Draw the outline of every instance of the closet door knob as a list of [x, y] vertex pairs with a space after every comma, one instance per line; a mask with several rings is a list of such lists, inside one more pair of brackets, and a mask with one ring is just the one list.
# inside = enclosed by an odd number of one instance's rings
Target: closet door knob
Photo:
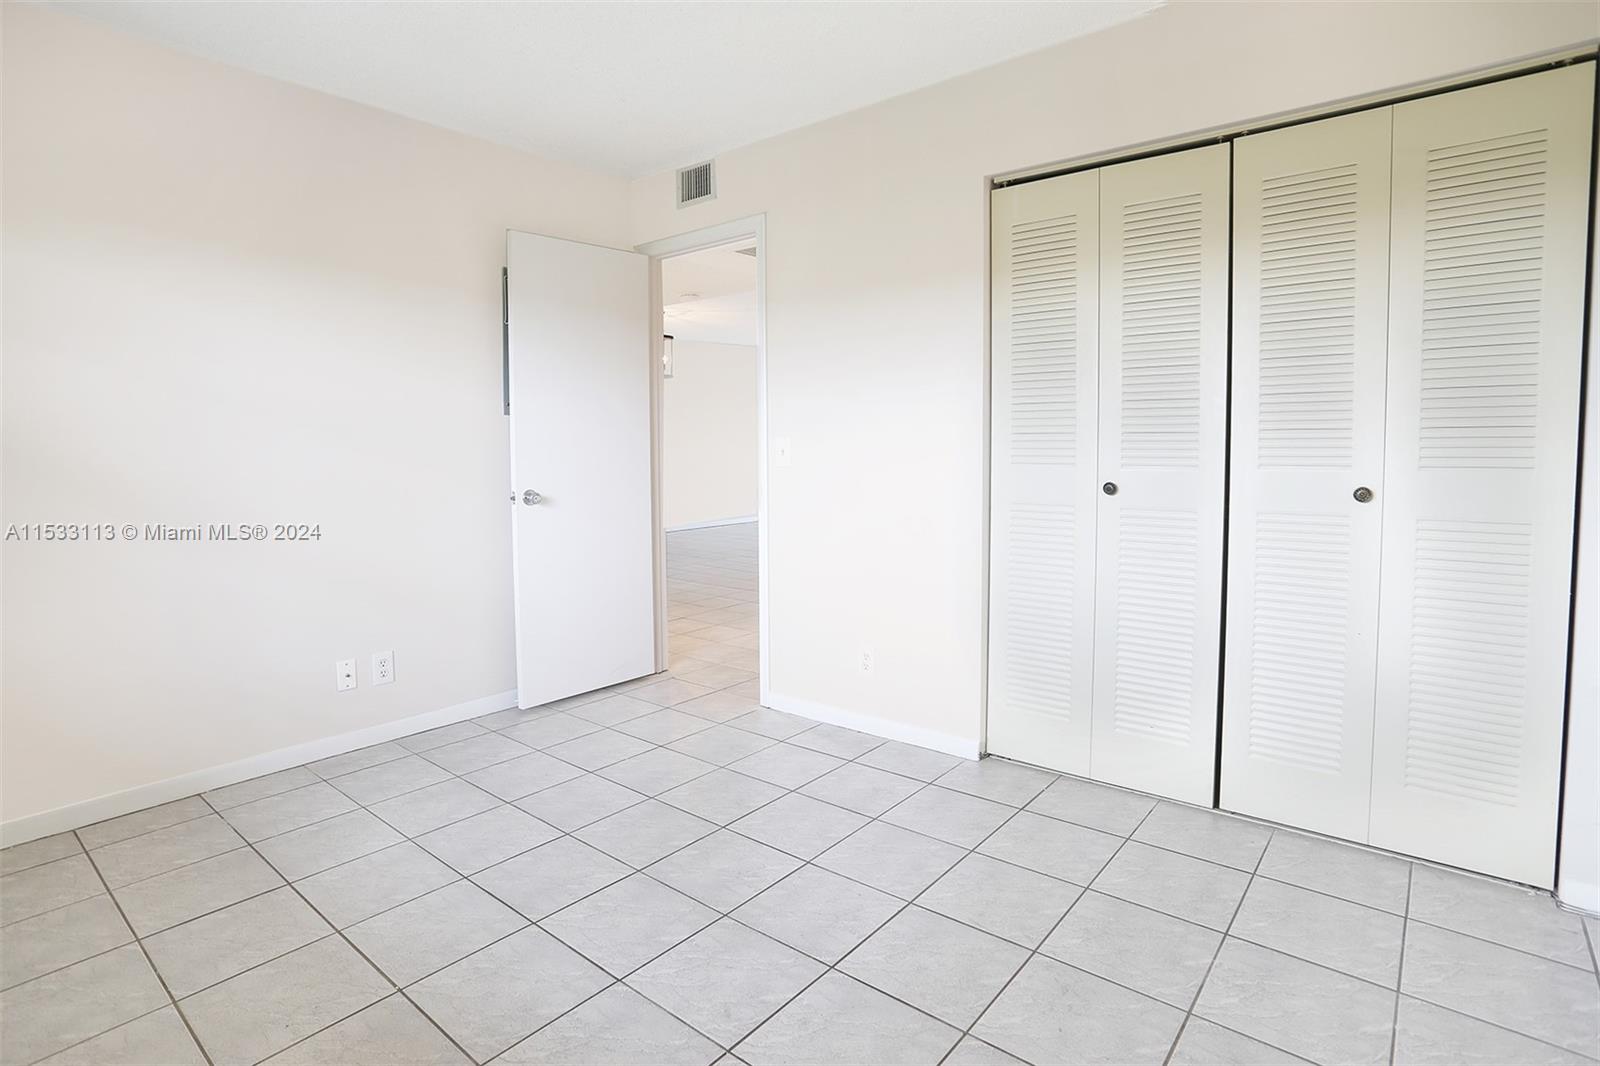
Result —
[[1102, 491], [1109, 496], [1113, 496], [1117, 494], [1119, 490], [1118, 484], [1108, 481], [1102, 485]]
[[1357, 502], [1365, 504], [1371, 501], [1375, 497], [1373, 492], [1369, 487], [1361, 486], [1354, 490], [1353, 497]]

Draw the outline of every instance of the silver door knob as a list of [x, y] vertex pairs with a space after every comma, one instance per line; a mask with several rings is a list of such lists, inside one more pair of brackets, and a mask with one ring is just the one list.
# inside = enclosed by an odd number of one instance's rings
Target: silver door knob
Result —
[[522, 495], [522, 502], [526, 505], [535, 505], [541, 502], [543, 498], [541, 494], [534, 490], [528, 488]]
[[1371, 501], [1374, 497], [1374, 492], [1369, 487], [1361, 486], [1354, 490], [1353, 497], [1357, 502], [1365, 504]]
[[1117, 494], [1119, 490], [1118, 484], [1108, 481], [1102, 485], [1102, 491], [1109, 496], [1113, 496]]

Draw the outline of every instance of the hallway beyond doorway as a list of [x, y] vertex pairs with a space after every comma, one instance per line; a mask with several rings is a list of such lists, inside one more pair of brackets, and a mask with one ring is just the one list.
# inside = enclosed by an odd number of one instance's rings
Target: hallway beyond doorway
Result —
[[666, 534], [669, 667], [675, 677], [716, 688], [750, 681], [753, 696], [759, 669], [757, 523], [751, 522], [672, 532]]

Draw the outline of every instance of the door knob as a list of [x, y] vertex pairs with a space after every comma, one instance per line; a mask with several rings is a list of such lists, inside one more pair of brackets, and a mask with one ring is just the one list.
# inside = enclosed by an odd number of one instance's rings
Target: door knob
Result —
[[534, 505], [542, 502], [542, 495], [535, 490], [529, 489], [522, 494], [522, 502], [526, 505]]
[[1365, 486], [1360, 486], [1353, 491], [1353, 497], [1357, 502], [1365, 504], [1371, 501], [1374, 497], [1373, 490]]
[[1117, 494], [1119, 490], [1118, 484], [1108, 481], [1102, 485], [1102, 491], [1109, 496], [1113, 496]]

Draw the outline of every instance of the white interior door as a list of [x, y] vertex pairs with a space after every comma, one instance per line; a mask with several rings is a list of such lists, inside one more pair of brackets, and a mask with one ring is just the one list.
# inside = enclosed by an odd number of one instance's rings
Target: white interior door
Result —
[[991, 539], [988, 749], [992, 752], [1082, 775], [1089, 773], [1094, 624], [1098, 274], [1098, 171], [1088, 171], [996, 190], [992, 195], [992, 294]]
[[1225, 808], [1356, 840], [1367, 839], [1382, 521], [1387, 332], [1391, 109], [1382, 108], [1247, 137], [1235, 141], [1233, 400], [1221, 802]]
[[1593, 64], [1583, 64], [1395, 106], [1392, 271], [1385, 510], [1370, 842], [1377, 845], [1541, 886], [1552, 885], [1563, 716], [1584, 300]]
[[652, 329], [647, 258], [640, 254], [511, 231], [507, 243], [507, 317], [518, 704], [527, 708], [651, 673], [655, 666], [650, 403]]
[[1218, 145], [1111, 166], [1100, 170], [1101, 286], [1098, 480], [1117, 487], [1098, 501], [1092, 777], [1209, 806], [1213, 797], [1220, 637], [1228, 355], [1229, 147]]

